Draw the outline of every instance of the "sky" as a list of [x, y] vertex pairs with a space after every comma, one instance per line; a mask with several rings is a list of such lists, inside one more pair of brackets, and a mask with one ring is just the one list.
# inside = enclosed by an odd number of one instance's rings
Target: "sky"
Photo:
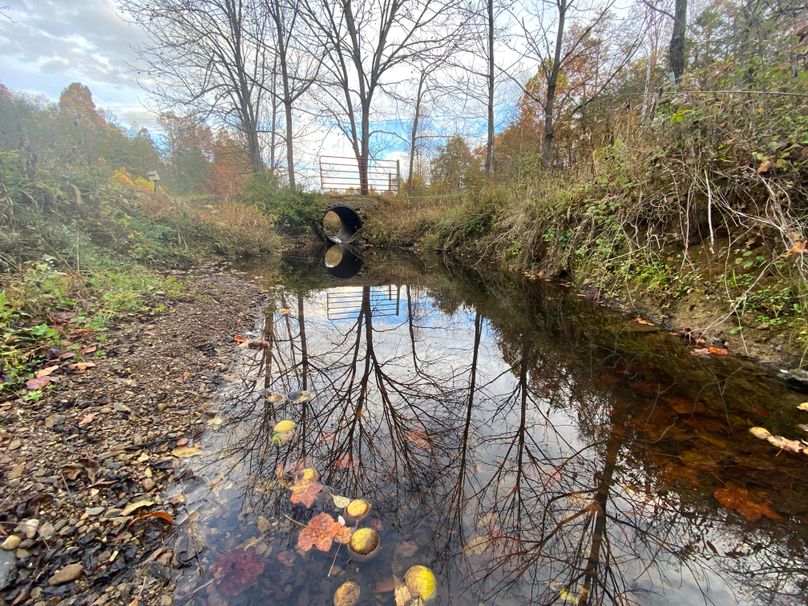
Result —
[[138, 85], [137, 58], [132, 46], [143, 40], [143, 33], [135, 26], [125, 21], [112, 0], [0, 0], [0, 6], [4, 7], [0, 16], [0, 82], [13, 91], [41, 95], [55, 101], [66, 86], [77, 80], [89, 86], [99, 107], [113, 111], [128, 126], [155, 126], [156, 115], [147, 109], [149, 95]]

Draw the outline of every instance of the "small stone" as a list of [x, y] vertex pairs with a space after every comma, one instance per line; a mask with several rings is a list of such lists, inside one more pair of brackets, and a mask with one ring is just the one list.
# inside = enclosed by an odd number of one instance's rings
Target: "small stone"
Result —
[[20, 532], [24, 534], [27, 539], [32, 539], [36, 536], [36, 532], [39, 525], [39, 519], [30, 518], [32, 519], [25, 520], [19, 527]]
[[120, 403], [116, 403], [114, 404], [113, 405], [113, 410], [117, 412], [128, 414], [132, 414], [132, 409], [126, 405]]
[[154, 488], [156, 484], [154, 480], [150, 478], [146, 478], [142, 481], [142, 485], [145, 491], [150, 491]]
[[166, 403], [159, 403], [157, 406], [157, 410], [158, 412], [162, 412], [165, 411], [168, 406], [168, 404]]
[[167, 595], [163, 595], [160, 599], [160, 606], [172, 606], [173, 604], [173, 599], [172, 597]]
[[17, 449], [21, 447], [22, 443], [20, 439], [15, 439], [10, 442], [8, 446], [8, 450], [12, 451]]
[[12, 551], [18, 548], [22, 540], [20, 536], [14, 535], [10, 535], [5, 539], [0, 547], [7, 551]]
[[93, 508], [88, 508], [85, 510], [86, 514], [91, 516], [100, 515], [106, 509], [103, 507], [91, 507]]
[[12, 466], [7, 475], [7, 479], [11, 480], [18, 479], [24, 475], [26, 468], [26, 463], [24, 462], [19, 463], [19, 464]]
[[54, 525], [49, 522], [46, 522], [39, 527], [38, 532], [40, 537], [44, 540], [48, 540], [53, 536], [56, 531]]
[[70, 564], [62, 568], [49, 578], [48, 583], [51, 586], [58, 586], [78, 579], [83, 574], [83, 566], [79, 563], [73, 563], [75, 564]]
[[182, 438], [178, 440], [177, 439], [176, 446], [178, 447], [188, 446], [189, 442], [188, 438]]
[[21, 560], [25, 559], [29, 557], [30, 557], [31, 553], [28, 549], [22, 548], [20, 548], [16, 550], [16, 557]]

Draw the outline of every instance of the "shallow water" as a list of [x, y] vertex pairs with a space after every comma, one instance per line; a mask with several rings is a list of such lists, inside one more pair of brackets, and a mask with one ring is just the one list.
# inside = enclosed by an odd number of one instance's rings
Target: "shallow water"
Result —
[[[778, 450], [750, 435], [747, 428], [760, 424], [774, 433], [797, 439], [808, 416], [795, 408], [805, 397], [762, 370], [735, 358], [699, 358], [679, 338], [607, 311], [557, 286], [524, 283], [440, 266], [424, 268], [407, 259], [369, 260], [361, 275], [340, 282], [301, 262], [280, 277], [267, 268], [252, 268], [272, 290], [254, 339], [266, 340], [265, 349], [244, 350], [240, 377], [225, 377], [222, 408], [201, 440], [206, 456], [190, 460], [196, 477], [181, 486], [189, 515], [183, 531], [203, 553], [186, 568], [175, 595], [178, 604], [330, 604], [336, 587], [348, 579], [361, 585], [361, 604], [395, 604], [394, 591], [410, 566], [421, 563], [434, 571], [438, 586], [430, 605], [804, 603], [808, 509], [808, 458]], [[315, 514], [341, 516], [332, 496], [367, 499], [373, 510], [359, 525], [378, 529], [382, 545], [369, 561], [354, 557], [347, 546], [334, 542], [328, 551], [298, 549], [298, 534]], [[291, 502], [296, 472], [316, 468], [322, 485], [311, 508]], [[271, 401], [267, 394], [285, 394], [308, 389], [312, 399], [301, 403]], [[278, 435], [273, 426], [284, 418], [296, 422], [294, 433]]]

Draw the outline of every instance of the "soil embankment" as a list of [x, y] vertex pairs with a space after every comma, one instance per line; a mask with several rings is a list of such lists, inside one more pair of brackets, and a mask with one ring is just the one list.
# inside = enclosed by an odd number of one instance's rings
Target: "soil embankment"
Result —
[[217, 408], [217, 388], [224, 382], [234, 358], [232, 336], [252, 327], [262, 294], [258, 288], [233, 275], [188, 276], [191, 295], [177, 301], [165, 301], [165, 312], [109, 327], [108, 340], [97, 347], [105, 352], [93, 365], [59, 373], [58, 385], [36, 403], [21, 398], [0, 404], [0, 584], [0, 604], [72, 605], [107, 604], [173, 604], [169, 588], [172, 567], [179, 564], [169, 539], [171, 523], [188, 517], [182, 502], [165, 502], [161, 496], [164, 487], [187, 474], [184, 464]]

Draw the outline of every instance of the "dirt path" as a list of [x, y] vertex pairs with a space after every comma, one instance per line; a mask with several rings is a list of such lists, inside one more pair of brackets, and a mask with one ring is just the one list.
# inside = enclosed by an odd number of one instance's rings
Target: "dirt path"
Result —
[[[232, 335], [252, 329], [262, 295], [257, 287], [229, 274], [188, 278], [197, 294], [180, 301], [168, 302], [166, 312], [112, 328], [94, 367], [60, 376], [56, 387], [38, 402], [10, 401], [0, 405], [0, 604], [124, 605], [173, 604], [169, 587], [176, 558], [172, 548], [170, 520], [180, 514], [181, 504], [166, 502], [161, 495], [165, 486], [183, 477], [188, 454], [216, 411], [216, 391], [230, 369], [233, 350]], [[172, 516], [142, 518], [144, 514], [160, 511]]]

